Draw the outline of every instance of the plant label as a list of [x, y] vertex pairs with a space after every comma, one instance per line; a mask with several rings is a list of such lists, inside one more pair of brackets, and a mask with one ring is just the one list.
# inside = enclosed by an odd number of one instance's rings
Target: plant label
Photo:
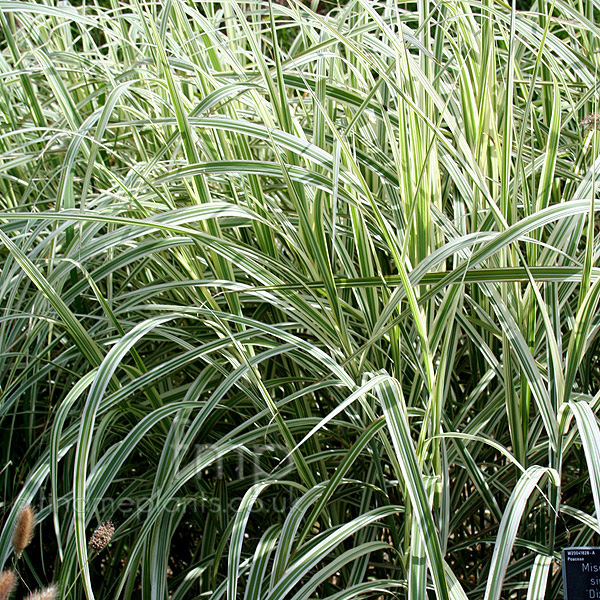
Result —
[[572, 547], [563, 549], [562, 554], [563, 581], [564, 591], [564, 600], [591, 600], [596, 599], [600, 600], [600, 547]]

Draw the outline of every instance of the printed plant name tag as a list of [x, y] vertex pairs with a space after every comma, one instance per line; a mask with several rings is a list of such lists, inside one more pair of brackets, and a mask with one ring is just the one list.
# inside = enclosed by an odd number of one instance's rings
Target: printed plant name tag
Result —
[[563, 549], [562, 554], [562, 560], [564, 595], [564, 600], [587, 600], [600, 599], [600, 547], [572, 547]]

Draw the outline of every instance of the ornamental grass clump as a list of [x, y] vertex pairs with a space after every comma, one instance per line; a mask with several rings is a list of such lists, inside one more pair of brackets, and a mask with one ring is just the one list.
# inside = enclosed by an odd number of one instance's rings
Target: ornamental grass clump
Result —
[[109, 520], [100, 524], [93, 533], [88, 543], [89, 547], [98, 552], [104, 550], [111, 540], [115, 530], [114, 524]]
[[[36, 515], [34, 509], [28, 504], [22, 508], [17, 512], [12, 537], [12, 547], [15, 557], [15, 562], [21, 558], [23, 552], [30, 544], [32, 540], [36, 523]], [[0, 573], [0, 600], [6, 600], [12, 595], [16, 588], [18, 580], [17, 573], [10, 569], [6, 569]], [[57, 589], [55, 585], [51, 585], [45, 589], [32, 593], [27, 596], [28, 600], [52, 600], [56, 597]]]
[[[599, 0], [536, 0], [528, 11], [497, 0], [345, 0], [341, 2], [74, 0], [68, 2], [0, 0], [0, 473], [4, 525], [0, 532], [0, 569], [17, 565], [28, 590], [54, 580], [60, 593], [72, 600], [311, 600], [384, 599], [413, 600], [558, 600], [562, 597], [561, 548], [597, 544], [600, 530], [600, 136], [596, 135], [600, 68]], [[22, 498], [36, 498], [39, 544], [11, 546]]]
[[20, 510], [18, 514], [12, 540], [13, 549], [16, 557], [20, 558], [23, 551], [30, 543], [32, 539], [35, 525], [35, 513], [33, 509], [29, 504]]
[[592, 130], [596, 130], [600, 129], [600, 114], [595, 113], [591, 113], [584, 118], [580, 123], [584, 128]]
[[27, 600], [55, 600], [57, 597], [57, 588], [54, 586], [50, 586], [42, 590], [38, 590], [32, 593], [27, 596]]
[[14, 571], [8, 569], [0, 572], [0, 600], [8, 600], [11, 596], [16, 588], [17, 582], [17, 577]]

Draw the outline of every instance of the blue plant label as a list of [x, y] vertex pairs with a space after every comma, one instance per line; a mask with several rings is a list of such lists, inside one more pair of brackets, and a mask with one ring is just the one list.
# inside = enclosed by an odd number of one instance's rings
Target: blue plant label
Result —
[[600, 547], [572, 547], [563, 549], [562, 554], [563, 585], [564, 587], [564, 600], [591, 600], [596, 599], [600, 600]]

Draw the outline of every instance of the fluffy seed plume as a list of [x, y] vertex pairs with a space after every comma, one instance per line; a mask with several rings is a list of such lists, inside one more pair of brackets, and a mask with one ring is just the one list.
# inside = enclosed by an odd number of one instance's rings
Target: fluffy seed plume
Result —
[[91, 548], [98, 552], [102, 551], [109, 543], [115, 531], [114, 524], [110, 521], [106, 521], [99, 525], [92, 535], [88, 543]]
[[10, 570], [4, 570], [0, 575], [0, 600], [7, 600], [15, 589], [17, 582], [17, 577], [15, 573]]
[[579, 124], [587, 129], [591, 129], [600, 130], [600, 113], [591, 113], [584, 118]]
[[48, 587], [43, 590], [39, 590], [32, 593], [28, 596], [27, 600], [53, 600], [56, 598], [57, 588], [53, 585]]
[[15, 554], [19, 559], [24, 549], [28, 546], [32, 539], [35, 522], [35, 514], [30, 504], [21, 509], [18, 515], [12, 541]]

